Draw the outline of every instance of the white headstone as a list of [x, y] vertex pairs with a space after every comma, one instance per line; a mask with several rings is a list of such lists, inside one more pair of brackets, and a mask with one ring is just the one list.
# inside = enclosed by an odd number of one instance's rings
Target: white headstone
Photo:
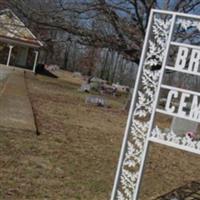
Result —
[[196, 132], [198, 127], [198, 123], [193, 121], [191, 121], [184, 119], [176, 117], [174, 117], [172, 121], [171, 130], [175, 133], [180, 136], [186, 136], [184, 135], [188, 132]]

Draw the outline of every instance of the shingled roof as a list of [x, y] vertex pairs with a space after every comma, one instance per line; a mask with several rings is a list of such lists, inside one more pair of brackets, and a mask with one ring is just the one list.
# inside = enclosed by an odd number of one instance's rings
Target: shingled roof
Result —
[[40, 47], [43, 46], [42, 42], [37, 39], [34, 35], [25, 25], [10, 9], [7, 9], [0, 11], [0, 27], [1, 25], [0, 32], [0, 40], [3, 41], [13, 43], [20, 43], [24, 45], [36, 47]]
[[176, 189], [170, 192], [155, 199], [156, 200], [200, 200], [200, 182], [194, 182], [194, 181], [190, 183]]

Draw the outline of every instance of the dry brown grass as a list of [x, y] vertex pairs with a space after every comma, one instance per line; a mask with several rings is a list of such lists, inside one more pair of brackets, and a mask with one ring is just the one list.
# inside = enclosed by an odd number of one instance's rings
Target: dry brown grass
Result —
[[72, 72], [71, 72], [64, 70], [58, 70], [53, 73], [58, 76], [60, 81], [61, 80], [67, 81], [72, 84], [77, 84], [79, 85], [84, 82], [83, 76], [82, 78], [80, 77], [74, 77]]
[[40, 135], [38, 136], [18, 131], [8, 130], [1, 134], [0, 147], [0, 199], [7, 199], [18, 200], [28, 199], [41, 200], [45, 199], [68, 200], [97, 200], [108, 199], [111, 191], [122, 138], [127, 114], [122, 111], [123, 104], [115, 98], [110, 98], [111, 108], [105, 108], [85, 106], [85, 95], [78, 92], [79, 85], [77, 83], [64, 80], [51, 79], [40, 76], [34, 77], [28, 76], [27, 81], [31, 99], [33, 106]]
[[[199, 169], [200, 165], [200, 157], [199, 155], [180, 150], [159, 144], [155, 144], [151, 143], [150, 146], [143, 178], [141, 187], [140, 196], [141, 200], [153, 200], [160, 196], [168, 193], [175, 189], [185, 185], [194, 181], [200, 181], [200, 173]], [[169, 127], [171, 120], [170, 118], [163, 115], [157, 115], [157, 124], [161, 127]]]
[[[38, 136], [18, 130], [7, 130], [1, 132], [0, 147], [0, 199], [5, 200], [42, 200], [46, 199], [59, 200], [108, 200], [112, 188], [115, 171], [124, 130], [127, 113], [122, 112], [122, 108], [124, 103], [124, 98], [109, 98], [111, 106], [111, 108], [105, 108], [86, 106], [84, 102], [86, 94], [77, 92], [80, 82], [71, 78], [67, 78], [60, 80], [47, 78], [40, 76], [34, 77], [28, 76], [27, 81], [31, 99], [33, 106], [40, 135]], [[145, 172], [141, 190], [141, 200], [150, 200], [171, 190], [193, 180], [200, 180], [200, 175], [199, 171], [200, 161], [199, 157], [185, 152], [158, 145], [152, 145], [150, 149], [150, 153]], [[159, 123], [164, 125], [169, 123], [168, 119], [160, 118]]]

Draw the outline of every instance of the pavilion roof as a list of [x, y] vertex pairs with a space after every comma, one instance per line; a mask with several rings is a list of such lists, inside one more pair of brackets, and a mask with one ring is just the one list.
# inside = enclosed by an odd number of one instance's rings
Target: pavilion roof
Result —
[[8, 40], [9, 39], [13, 42], [11, 43], [19, 42], [23, 42], [23, 44], [28, 45], [26, 46], [33, 45], [39, 47], [43, 46], [43, 43], [36, 38], [36, 37], [25, 25], [10, 9], [7, 9], [0, 11], [0, 38]]

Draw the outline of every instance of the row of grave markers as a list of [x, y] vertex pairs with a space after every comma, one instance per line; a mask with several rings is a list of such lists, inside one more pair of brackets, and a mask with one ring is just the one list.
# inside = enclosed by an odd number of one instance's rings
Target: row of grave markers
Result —
[[[199, 102], [200, 93], [195, 91], [188, 90], [164, 84], [163, 83], [163, 79], [166, 69], [172, 71], [198, 76], [200, 75], [199, 69], [200, 63], [200, 47], [194, 45], [182, 43], [173, 40], [173, 33], [178, 20], [179, 26], [182, 26], [185, 31], [192, 26], [197, 28], [200, 34], [200, 17], [198, 16], [173, 12], [156, 10], [152, 10], [151, 12], [143, 49], [137, 78], [131, 106], [122, 147], [114, 184], [112, 193], [111, 200], [135, 200], [139, 199], [139, 193], [149, 146], [151, 142], [157, 143], [188, 151], [194, 153], [200, 154], [200, 142], [194, 141], [190, 138], [177, 136], [172, 130], [167, 133], [163, 133], [155, 124], [155, 117], [156, 113], [159, 113], [174, 117], [180, 118], [184, 120], [190, 120], [192, 124], [200, 122], [200, 100]], [[167, 65], [167, 61], [171, 45], [177, 47], [178, 49], [174, 66]], [[168, 90], [167, 98], [163, 109], [158, 107], [161, 89]], [[158, 63], [162, 66], [159, 72], [152, 72], [149, 67]], [[172, 101], [178, 101], [178, 109], [173, 105]], [[145, 120], [149, 115], [149, 118], [146, 122]], [[188, 104], [190, 105], [188, 109]]]

